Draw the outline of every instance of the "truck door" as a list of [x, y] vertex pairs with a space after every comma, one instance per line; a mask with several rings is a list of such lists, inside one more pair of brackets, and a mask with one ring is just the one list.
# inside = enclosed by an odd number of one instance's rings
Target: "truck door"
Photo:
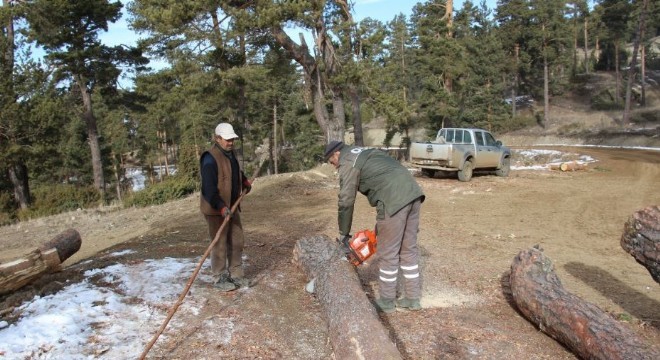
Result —
[[475, 131], [475, 141], [477, 153], [476, 158], [476, 168], [482, 168], [497, 167], [499, 163], [500, 153], [495, 141], [491, 134], [483, 131]]

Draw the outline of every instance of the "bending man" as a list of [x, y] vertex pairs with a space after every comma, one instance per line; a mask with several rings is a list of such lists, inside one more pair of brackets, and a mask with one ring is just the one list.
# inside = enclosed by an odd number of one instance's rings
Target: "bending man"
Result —
[[[339, 170], [340, 186], [338, 205], [338, 223], [341, 242], [346, 243], [350, 238], [355, 199], [358, 191], [367, 197], [371, 206], [376, 207], [377, 213], [376, 231], [378, 240], [379, 296], [376, 300], [376, 306], [383, 312], [395, 311], [395, 306], [412, 310], [420, 310], [421, 286], [417, 237], [421, 204], [425, 197], [421, 189], [409, 171], [397, 161], [381, 150], [348, 146], [341, 142], [333, 141], [326, 146], [325, 159]], [[402, 273], [404, 296], [395, 303], [399, 269]]]

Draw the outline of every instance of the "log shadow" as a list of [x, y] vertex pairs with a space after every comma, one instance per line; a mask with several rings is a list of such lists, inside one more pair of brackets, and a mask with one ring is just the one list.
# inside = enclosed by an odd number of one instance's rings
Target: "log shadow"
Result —
[[660, 303], [646, 295], [635, 290], [619, 280], [606, 271], [597, 267], [575, 262], [571, 262], [564, 266], [567, 272], [599, 292], [604, 296], [610, 299], [620, 306], [629, 314], [649, 324], [655, 328], [660, 330]]

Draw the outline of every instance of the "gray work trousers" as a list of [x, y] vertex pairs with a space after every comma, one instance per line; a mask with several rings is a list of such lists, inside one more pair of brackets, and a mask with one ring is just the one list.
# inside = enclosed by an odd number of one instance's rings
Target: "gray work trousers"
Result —
[[[235, 212], [232, 216], [228, 223], [221, 232], [219, 240], [210, 252], [211, 268], [213, 275], [219, 275], [228, 271], [232, 278], [240, 278], [244, 276], [242, 265], [242, 257], [244, 245], [244, 236], [239, 212]], [[215, 237], [224, 220], [222, 216], [204, 215], [208, 225], [210, 238], [212, 242]]]
[[377, 220], [376, 228], [378, 241], [377, 250], [379, 257], [379, 290], [381, 298], [390, 299], [396, 298], [397, 282], [400, 268], [402, 273], [404, 297], [411, 299], [421, 299], [421, 284], [419, 264], [419, 252], [417, 244], [417, 236], [419, 225], [419, 217], [421, 205], [421, 200], [417, 199], [404, 207], [396, 213], [390, 216], [385, 215], [385, 219]]

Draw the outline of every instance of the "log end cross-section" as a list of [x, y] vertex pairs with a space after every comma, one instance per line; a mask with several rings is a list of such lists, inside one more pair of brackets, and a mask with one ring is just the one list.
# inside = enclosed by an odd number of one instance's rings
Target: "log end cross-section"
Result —
[[660, 206], [650, 206], [636, 212], [629, 218], [624, 227], [624, 231], [621, 240], [621, 245], [624, 250], [634, 257], [636, 261], [647, 269], [655, 281], [660, 283]]
[[0, 264], [0, 295], [8, 293], [18, 289], [30, 283], [44, 274], [58, 271], [62, 262], [79, 250], [81, 246], [81, 238], [79, 233], [74, 229], [68, 229], [33, 251], [18, 259], [6, 263]]

